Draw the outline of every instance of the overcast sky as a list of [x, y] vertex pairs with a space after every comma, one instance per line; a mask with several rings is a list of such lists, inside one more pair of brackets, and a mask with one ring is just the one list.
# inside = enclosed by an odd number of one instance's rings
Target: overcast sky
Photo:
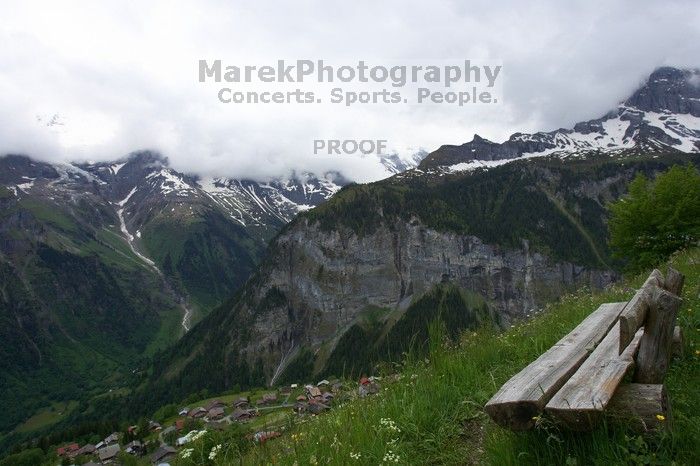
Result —
[[[631, 93], [657, 65], [700, 66], [700, 1], [543, 1], [539, 2], [449, 1], [304, 1], [282, 2], [242, 1], [0, 1], [0, 153], [23, 153], [46, 160], [112, 160], [138, 149], [156, 149], [168, 157], [176, 168], [195, 173], [258, 178], [295, 169], [323, 170], [338, 166], [354, 179], [365, 180], [378, 176], [374, 159], [351, 156], [324, 157], [313, 154], [313, 139], [386, 138], [389, 147], [403, 152], [421, 148], [431, 151], [443, 144], [461, 144], [476, 134], [500, 142], [516, 131], [551, 130], [604, 114]], [[218, 87], [197, 82], [197, 60], [218, 58], [231, 65], [265, 64], [281, 58], [383, 63], [417, 60], [492, 60], [503, 64], [501, 105], [464, 107], [446, 106], [383, 105], [348, 108], [338, 105], [224, 105], [215, 98]], [[63, 126], [46, 127], [45, 122], [58, 113]]]

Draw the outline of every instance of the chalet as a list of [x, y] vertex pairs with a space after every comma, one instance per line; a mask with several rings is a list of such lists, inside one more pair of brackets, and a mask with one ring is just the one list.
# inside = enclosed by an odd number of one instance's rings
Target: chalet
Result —
[[286, 396], [290, 395], [292, 390], [290, 386], [285, 386], [280, 388], [280, 394]]
[[276, 402], [277, 402], [277, 394], [275, 393], [266, 393], [268, 394], [264, 394], [262, 398], [257, 401], [257, 404], [262, 405], [272, 404]]
[[63, 446], [64, 447], [59, 447], [56, 452], [58, 456], [71, 456], [71, 454], [78, 452], [80, 448], [78, 444], [76, 443], [71, 443], [71, 444]]
[[161, 424], [155, 421], [151, 420], [150, 422], [149, 420], [149, 430], [152, 432], [163, 430]]
[[231, 414], [231, 419], [238, 422], [244, 422], [248, 421], [254, 417], [254, 413], [252, 411], [238, 408]]
[[322, 393], [320, 389], [317, 387], [311, 385], [307, 385], [305, 388], [307, 394], [309, 398], [312, 398], [321, 397]]
[[177, 419], [175, 422], [175, 426], [178, 431], [182, 431], [184, 429], [185, 425], [185, 419]]
[[168, 445], [163, 445], [154, 452], [150, 457], [152, 463], [157, 464], [164, 463], [176, 457], [177, 451], [176, 449]]
[[329, 403], [333, 400], [334, 396], [331, 392], [324, 392], [322, 395], [322, 399], [324, 403]]
[[327, 405], [323, 403], [315, 401], [316, 400], [311, 400], [308, 404], [307, 411], [313, 414], [319, 414], [324, 411], [325, 411], [331, 408]]
[[178, 414], [180, 416], [187, 416], [190, 410], [190, 408], [186, 407], [180, 410]]
[[221, 406], [217, 406], [212, 408], [208, 411], [207, 416], [209, 420], [218, 420], [224, 417], [224, 408]]
[[78, 455], [90, 455], [94, 454], [96, 450], [96, 446], [92, 444], [87, 444], [80, 448], [79, 452], [78, 450]]
[[330, 385], [330, 383], [329, 381], [324, 379], [324, 380], [321, 381], [317, 383], [317, 387], [328, 386]]
[[105, 446], [113, 444], [118, 443], [119, 439], [119, 434], [115, 432], [106, 437], [103, 441]]
[[308, 405], [304, 402], [298, 402], [294, 405], [293, 409], [296, 413], [301, 414], [305, 413], [307, 410]]
[[97, 450], [97, 454], [100, 462], [104, 464], [109, 464], [114, 461], [121, 450], [120, 446], [117, 444], [112, 444]]
[[141, 455], [143, 452], [143, 444], [138, 440], [134, 440], [125, 446], [125, 451], [130, 454], [135, 455]]
[[297, 395], [296, 401], [300, 402], [304, 402], [307, 401], [307, 397], [304, 395], [299, 395], [298, 397]]
[[291, 389], [295, 389], [298, 388], [298, 384], [295, 383], [290, 385]]
[[202, 418], [206, 415], [208, 411], [204, 408], [202, 407], [199, 407], [192, 409], [188, 414], [189, 417], [194, 418]]
[[206, 407], [207, 411], [210, 411], [215, 408], [222, 408], [226, 406], [227, 405], [223, 402], [219, 400], [214, 400]]
[[235, 408], [241, 408], [248, 407], [249, 405], [249, 401], [248, 397], [240, 397], [232, 403]]
[[127, 432], [131, 435], [135, 434], [138, 430], [138, 426], [136, 425], [132, 425], [127, 428]]
[[358, 393], [360, 397], [365, 397], [369, 395], [378, 393], [381, 389], [380, 385], [375, 381], [380, 379], [372, 377], [371, 378], [361, 377], [360, 384], [358, 389]]

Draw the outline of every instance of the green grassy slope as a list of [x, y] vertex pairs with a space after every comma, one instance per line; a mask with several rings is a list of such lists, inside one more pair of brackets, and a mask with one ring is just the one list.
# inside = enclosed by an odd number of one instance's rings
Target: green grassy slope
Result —
[[[601, 428], [591, 433], [566, 433], [551, 427], [543, 427], [530, 433], [514, 433], [497, 427], [483, 412], [483, 405], [505, 381], [520, 370], [573, 328], [601, 303], [628, 300], [645, 277], [641, 276], [599, 294], [583, 290], [550, 306], [540, 315], [501, 334], [486, 329], [465, 333], [458, 345], [432, 344], [430, 358], [407, 362], [400, 370], [400, 380], [394, 383], [384, 382], [384, 389], [378, 397], [352, 401], [306, 423], [292, 427], [294, 434], [252, 451], [245, 460], [251, 464], [379, 464], [396, 455], [399, 464], [492, 464], [497, 465], [548, 464], [672, 464], [700, 464], [700, 452], [697, 448], [700, 428], [700, 249], [676, 254], [670, 263], [686, 274], [686, 286], [683, 293], [684, 303], [678, 320], [686, 335], [684, 357], [674, 361], [666, 380], [673, 411], [674, 423], [672, 433], [648, 438], [639, 438], [618, 428]], [[216, 464], [239, 464], [231, 456]]]
[[[0, 420], [0, 433], [6, 433], [47, 406], [55, 403], [81, 399], [113, 388], [122, 383], [119, 379], [130, 372], [140, 357], [168, 345], [178, 337], [181, 311], [163, 289], [161, 279], [133, 254], [125, 241], [116, 230], [114, 212], [84, 201], [62, 206], [40, 198], [7, 196], [0, 201], [0, 223], [3, 244], [0, 253], [0, 401], [4, 414]], [[0, 440], [0, 447], [19, 435], [15, 432]], [[21, 433], [31, 430], [25, 426]], [[39, 423], [43, 428], [50, 423]]]
[[200, 312], [200, 316], [231, 296], [253, 272], [263, 253], [265, 245], [262, 241], [255, 241], [244, 228], [228, 219], [220, 212], [214, 209], [203, 209], [199, 214], [184, 218], [162, 215], [150, 220], [143, 229], [143, 240], [146, 253], [152, 258], [167, 277], [181, 288]]

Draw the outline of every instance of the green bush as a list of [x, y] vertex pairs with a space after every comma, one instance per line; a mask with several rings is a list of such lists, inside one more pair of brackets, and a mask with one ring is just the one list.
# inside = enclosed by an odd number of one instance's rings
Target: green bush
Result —
[[630, 183], [628, 195], [620, 200], [609, 205], [611, 216], [609, 224], [610, 232], [610, 242], [614, 255], [627, 260], [631, 271], [641, 271], [665, 260], [674, 252], [697, 243], [700, 236], [700, 174], [696, 168], [690, 164], [685, 167], [673, 166], [666, 172], [661, 174], [653, 181], [640, 174]]

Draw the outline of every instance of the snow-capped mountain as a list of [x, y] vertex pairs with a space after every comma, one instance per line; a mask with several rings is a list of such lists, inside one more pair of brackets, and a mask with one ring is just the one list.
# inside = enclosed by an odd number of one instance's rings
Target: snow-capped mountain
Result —
[[[262, 181], [208, 177], [199, 177], [178, 172], [169, 166], [167, 158], [150, 152], [137, 152], [120, 161], [103, 163], [51, 164], [13, 158], [2, 182], [16, 193], [33, 191], [54, 198], [71, 198], [99, 195], [109, 202], [120, 207], [123, 212], [127, 235], [137, 236], [141, 225], [148, 220], [143, 208], [154, 200], [166, 201], [171, 212], [179, 211], [183, 214], [196, 210], [198, 205], [210, 205], [220, 209], [233, 221], [250, 230], [264, 242], [298, 213], [314, 207], [325, 201], [350, 181], [339, 172], [330, 172], [320, 175], [304, 171], [296, 172]], [[387, 177], [418, 165], [428, 153], [421, 151], [403, 157], [394, 153], [380, 158]]]
[[[250, 275], [261, 258], [270, 239], [299, 213], [323, 203], [350, 181], [337, 171], [318, 175], [302, 171], [262, 181], [206, 177], [181, 173], [171, 167], [167, 158], [153, 152], [138, 152], [116, 162], [82, 163], [48, 163], [33, 160], [25, 156], [0, 156], [0, 191], [6, 190], [17, 205], [34, 204], [44, 212], [54, 211], [69, 219], [71, 233], [79, 232], [81, 238], [97, 237], [107, 232], [113, 237], [120, 237], [135, 262], [157, 277], [163, 277], [167, 292], [183, 309], [182, 327], [189, 330], [193, 317], [201, 319], [202, 313], [192, 312], [193, 307], [205, 312], [231, 295]], [[425, 152], [401, 158], [397, 153], [379, 160], [386, 168], [387, 177], [403, 169], [417, 165]], [[37, 242], [46, 240], [39, 234]], [[105, 244], [108, 250], [116, 245]], [[24, 249], [31, 254], [29, 245]]]
[[531, 134], [516, 133], [503, 143], [491, 142], [477, 135], [471, 141], [460, 146], [444, 145], [425, 158], [420, 165], [420, 171], [444, 173], [500, 165], [514, 159], [536, 157], [556, 154], [565, 157], [596, 152], [647, 152], [659, 150], [675, 150], [687, 153], [700, 151], [700, 71], [663, 67], [653, 72], [646, 83], [614, 110], [600, 118], [576, 124], [572, 129], [560, 129], [549, 132], [539, 132]]

